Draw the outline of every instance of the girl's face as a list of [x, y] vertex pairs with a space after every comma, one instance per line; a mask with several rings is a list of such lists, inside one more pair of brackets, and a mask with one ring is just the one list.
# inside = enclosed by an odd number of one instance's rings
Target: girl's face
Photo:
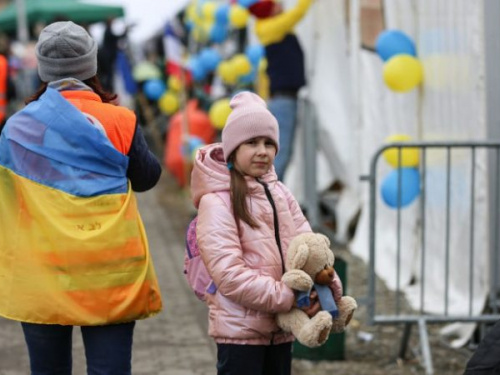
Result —
[[234, 166], [241, 174], [259, 178], [270, 170], [275, 158], [276, 152], [276, 147], [273, 141], [266, 137], [258, 137], [247, 140], [238, 147], [235, 155]]

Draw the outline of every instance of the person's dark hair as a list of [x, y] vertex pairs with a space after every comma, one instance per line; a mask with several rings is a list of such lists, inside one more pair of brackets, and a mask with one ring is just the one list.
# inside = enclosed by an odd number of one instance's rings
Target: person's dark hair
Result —
[[[87, 85], [99, 96], [104, 103], [111, 103], [117, 99], [117, 94], [107, 92], [103, 88], [97, 75], [94, 76], [82, 82]], [[25, 104], [28, 104], [39, 99], [41, 95], [45, 92], [48, 86], [48, 82], [43, 82], [38, 89], [34, 94], [29, 97], [25, 99]]]
[[[230, 190], [231, 198], [233, 209], [233, 213], [235, 217], [236, 222], [239, 226], [240, 219], [246, 223], [253, 228], [258, 228], [259, 226], [255, 220], [251, 216], [248, 209], [246, 202], [246, 197], [248, 190], [246, 181], [244, 177], [236, 168], [232, 167], [230, 170]], [[234, 166], [235, 153], [234, 151], [230, 157], [229, 156], [229, 160]]]

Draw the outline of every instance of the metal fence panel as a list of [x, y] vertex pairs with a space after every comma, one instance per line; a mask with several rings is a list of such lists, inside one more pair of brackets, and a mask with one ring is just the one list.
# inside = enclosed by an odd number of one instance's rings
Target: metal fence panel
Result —
[[[404, 332], [400, 353], [403, 357], [413, 324], [418, 326], [424, 365], [427, 374], [433, 374], [432, 360], [427, 331], [427, 323], [476, 322], [492, 322], [500, 319], [498, 290], [499, 234], [500, 152], [500, 142], [403, 142], [390, 144], [380, 148], [372, 158], [369, 176], [362, 177], [370, 183], [369, 220], [369, 286], [366, 300], [369, 319], [371, 324], [404, 324]], [[395, 239], [395, 282], [396, 300], [391, 305], [377, 296], [376, 270], [377, 248], [377, 205], [379, 184], [377, 178], [379, 161], [386, 151], [397, 152], [396, 178], [392, 204], [396, 215], [392, 226], [383, 230], [393, 232]], [[418, 197], [412, 204], [419, 206], [411, 212], [418, 218], [417, 258], [411, 270], [411, 276], [404, 272], [401, 263], [404, 245], [403, 220], [406, 190], [409, 185], [403, 178], [405, 152], [418, 152], [419, 162], [414, 167], [419, 176]], [[458, 252], [451, 244], [457, 235], [468, 240], [460, 244], [461, 255], [468, 268], [461, 279], [461, 286], [453, 283], [450, 275], [455, 272], [453, 265]], [[487, 220], [490, 234], [483, 243], [478, 243], [477, 233], [480, 229], [477, 223], [477, 203], [486, 198]], [[479, 312], [473, 305], [478, 279], [489, 281], [489, 292], [487, 307]], [[418, 284], [419, 306], [411, 308], [406, 302], [402, 280], [411, 277]], [[450, 305], [450, 295], [459, 289], [466, 297], [458, 314], [455, 306]], [[475, 263], [485, 261], [481, 256], [486, 250], [489, 266], [485, 269], [486, 274], [475, 274]], [[434, 296], [438, 295], [437, 309], [430, 309], [427, 299], [430, 286]], [[428, 286], [430, 272], [440, 272], [442, 282]], [[437, 228], [442, 231], [442, 237], [430, 244], [428, 234]], [[487, 197], [478, 197], [478, 183], [489, 185]], [[436, 256], [441, 256], [440, 270], [429, 266]], [[456, 219], [460, 215], [468, 215], [468, 225], [456, 225], [465, 222]]]

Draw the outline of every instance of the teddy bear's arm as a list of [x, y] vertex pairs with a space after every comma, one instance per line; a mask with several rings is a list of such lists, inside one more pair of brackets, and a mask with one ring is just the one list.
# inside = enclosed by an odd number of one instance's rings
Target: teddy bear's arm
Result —
[[306, 291], [312, 288], [313, 284], [312, 278], [305, 272], [297, 269], [293, 269], [286, 272], [282, 275], [282, 280], [289, 288], [300, 291]]

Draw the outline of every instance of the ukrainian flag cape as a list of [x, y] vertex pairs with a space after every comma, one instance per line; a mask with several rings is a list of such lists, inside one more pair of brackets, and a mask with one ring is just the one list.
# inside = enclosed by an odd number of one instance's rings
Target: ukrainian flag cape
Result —
[[102, 130], [95, 126], [78, 110], [53, 89], [48, 89], [40, 99], [29, 104], [8, 121], [0, 137], [0, 316], [26, 322], [68, 325], [96, 325], [123, 322], [147, 317], [161, 311], [161, 299], [156, 277], [151, 261], [145, 232], [137, 207], [136, 200], [126, 177], [128, 158], [115, 149]]

